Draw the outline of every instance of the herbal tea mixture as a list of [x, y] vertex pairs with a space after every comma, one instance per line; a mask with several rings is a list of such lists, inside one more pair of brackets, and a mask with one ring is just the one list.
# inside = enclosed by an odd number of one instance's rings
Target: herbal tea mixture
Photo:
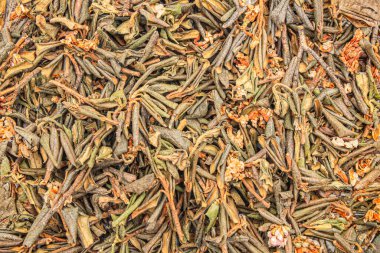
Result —
[[0, 252], [73, 253], [85, 252], [244, 253], [279, 253], [380, 252], [380, 60], [379, 49], [380, 0], [37, 0], [2, 0], [0, 4], [0, 242]]

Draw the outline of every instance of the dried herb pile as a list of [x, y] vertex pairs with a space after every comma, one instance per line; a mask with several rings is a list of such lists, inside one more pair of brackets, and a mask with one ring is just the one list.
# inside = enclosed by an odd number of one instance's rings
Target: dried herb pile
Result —
[[257, 253], [380, 252], [380, 92], [380, 73], [379, 36], [380, 4], [378, 0], [155, 0], [14, 0], [0, 2], [0, 200], [0, 252], [74, 253], [79, 252], [110, 252]]

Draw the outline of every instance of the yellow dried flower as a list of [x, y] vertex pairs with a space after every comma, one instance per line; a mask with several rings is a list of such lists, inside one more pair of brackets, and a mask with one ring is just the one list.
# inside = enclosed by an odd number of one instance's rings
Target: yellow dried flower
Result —
[[235, 180], [235, 181], [244, 179], [245, 177], [245, 175], [244, 162], [240, 161], [237, 156], [237, 152], [231, 152], [227, 159], [227, 167], [225, 173], [225, 181], [228, 182]]
[[295, 253], [319, 253], [320, 251], [320, 247], [319, 242], [305, 236], [297, 236], [293, 241], [294, 247], [295, 245]]
[[0, 142], [4, 141], [8, 141], [14, 137], [15, 136], [15, 132], [14, 127], [16, 124], [14, 120], [8, 117], [5, 117], [0, 119]]
[[270, 230], [267, 234], [269, 239], [268, 241], [268, 245], [271, 247], [285, 247], [286, 244], [289, 236], [290, 234], [290, 228], [287, 226], [283, 225], [279, 225], [273, 224], [272, 226], [271, 224]]

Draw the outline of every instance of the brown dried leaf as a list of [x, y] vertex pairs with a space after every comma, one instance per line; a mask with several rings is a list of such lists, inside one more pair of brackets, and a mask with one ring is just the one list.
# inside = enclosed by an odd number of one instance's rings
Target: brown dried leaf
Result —
[[338, 13], [343, 15], [352, 22], [355, 26], [360, 27], [364, 27], [369, 26], [371, 27], [376, 26], [378, 21], [380, 21], [380, 2], [377, 0], [339, 0]]
[[0, 199], [2, 200], [0, 204], [0, 219], [3, 220], [13, 215], [17, 214], [15, 202], [14, 198], [10, 195], [10, 192], [6, 189], [8, 188], [7, 184], [1, 184], [0, 187]]
[[148, 190], [155, 185], [156, 181], [156, 178], [154, 174], [149, 174], [125, 186], [124, 189], [125, 192], [141, 194], [143, 192]]
[[36, 24], [40, 29], [42, 32], [48, 35], [54, 40], [59, 30], [59, 28], [46, 22], [45, 18], [41, 15], [37, 15], [36, 18]]
[[79, 24], [64, 17], [56, 17], [51, 19], [50, 18], [50, 23], [58, 23], [62, 25], [67, 27], [68, 29], [73, 30], [81, 29], [88, 30], [88, 26]]
[[77, 221], [78, 225], [78, 233], [82, 243], [85, 248], [87, 248], [93, 244], [94, 240], [93, 236], [91, 232], [89, 221], [89, 216], [85, 215], [80, 215]]
[[37, 3], [36, 4], [34, 10], [37, 12], [46, 12], [48, 8], [52, 1], [53, 0], [39, 0], [35, 2]]

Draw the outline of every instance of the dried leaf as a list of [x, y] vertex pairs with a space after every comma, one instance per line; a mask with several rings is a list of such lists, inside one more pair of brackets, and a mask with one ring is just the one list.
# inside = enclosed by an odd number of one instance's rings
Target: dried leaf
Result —
[[91, 231], [90, 226], [89, 220], [89, 216], [85, 215], [80, 215], [77, 220], [78, 228], [78, 233], [84, 248], [89, 248], [94, 242], [94, 238]]

